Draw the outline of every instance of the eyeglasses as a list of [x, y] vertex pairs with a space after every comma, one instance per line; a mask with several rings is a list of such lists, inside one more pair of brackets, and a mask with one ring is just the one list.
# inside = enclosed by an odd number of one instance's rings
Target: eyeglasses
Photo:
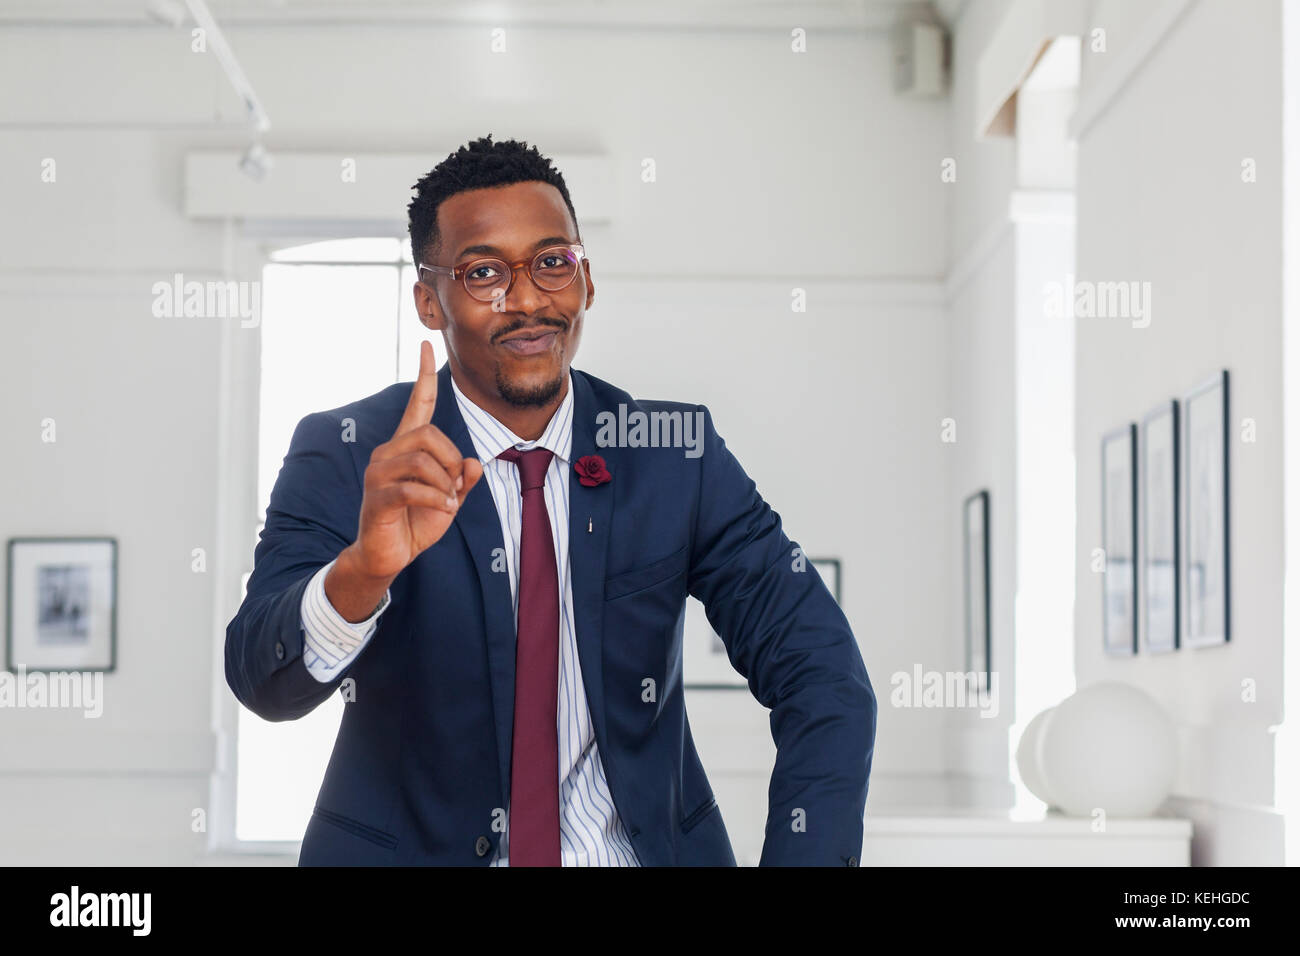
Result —
[[498, 258], [480, 258], [455, 267], [431, 266], [420, 262], [418, 269], [438, 275], [449, 275], [455, 280], [463, 280], [465, 288], [470, 296], [480, 301], [491, 302], [503, 297], [512, 289], [516, 269], [528, 266], [531, 279], [540, 290], [556, 293], [568, 287], [577, 276], [579, 260], [586, 258], [582, 243], [548, 246], [532, 257], [510, 263]]

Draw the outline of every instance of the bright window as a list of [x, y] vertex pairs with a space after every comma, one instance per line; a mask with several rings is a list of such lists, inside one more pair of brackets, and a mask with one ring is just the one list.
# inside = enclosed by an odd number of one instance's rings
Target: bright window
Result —
[[[330, 409], [373, 394], [397, 381], [413, 381], [418, 370], [420, 340], [431, 338], [439, 366], [446, 360], [441, 337], [417, 322], [411, 289], [416, 279], [407, 245], [395, 238], [364, 238], [315, 243], [276, 252], [262, 274], [261, 369], [259, 436], [259, 501], [254, 533], [260, 533], [271, 491], [298, 421], [310, 412]], [[239, 707], [236, 789], [236, 838], [241, 841], [300, 841], [310, 817], [343, 714], [343, 700], [335, 693], [308, 715], [293, 722], [268, 722]]]

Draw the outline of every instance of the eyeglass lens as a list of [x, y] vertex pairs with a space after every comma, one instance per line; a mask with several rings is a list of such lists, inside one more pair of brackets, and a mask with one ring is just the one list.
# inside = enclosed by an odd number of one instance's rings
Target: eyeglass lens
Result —
[[[554, 247], [543, 250], [533, 260], [530, 271], [534, 282], [542, 289], [548, 291], [558, 291], [566, 287], [576, 275], [579, 259], [574, 251], [566, 247]], [[489, 301], [504, 293], [509, 283], [511, 271], [504, 261], [496, 259], [482, 259], [470, 263], [464, 275], [464, 282], [471, 295], [484, 301]]]

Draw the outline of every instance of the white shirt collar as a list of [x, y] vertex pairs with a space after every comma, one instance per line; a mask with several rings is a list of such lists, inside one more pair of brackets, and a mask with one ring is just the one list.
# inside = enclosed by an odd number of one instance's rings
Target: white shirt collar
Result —
[[502, 450], [513, 447], [523, 451], [541, 446], [551, 450], [556, 458], [567, 466], [571, 449], [574, 384], [572, 369], [570, 369], [568, 387], [564, 398], [539, 438], [530, 442], [522, 439], [492, 415], [467, 398], [457, 385], [454, 376], [449, 375], [458, 406], [482, 463], [486, 466], [488, 462], [495, 460]]

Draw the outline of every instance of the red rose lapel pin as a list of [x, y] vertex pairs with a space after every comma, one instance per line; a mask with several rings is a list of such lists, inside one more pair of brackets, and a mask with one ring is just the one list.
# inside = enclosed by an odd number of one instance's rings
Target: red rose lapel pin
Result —
[[579, 458], [574, 464], [574, 468], [578, 475], [580, 482], [583, 486], [592, 487], [611, 481], [611, 476], [606, 467], [604, 459], [598, 455], [586, 455]]

